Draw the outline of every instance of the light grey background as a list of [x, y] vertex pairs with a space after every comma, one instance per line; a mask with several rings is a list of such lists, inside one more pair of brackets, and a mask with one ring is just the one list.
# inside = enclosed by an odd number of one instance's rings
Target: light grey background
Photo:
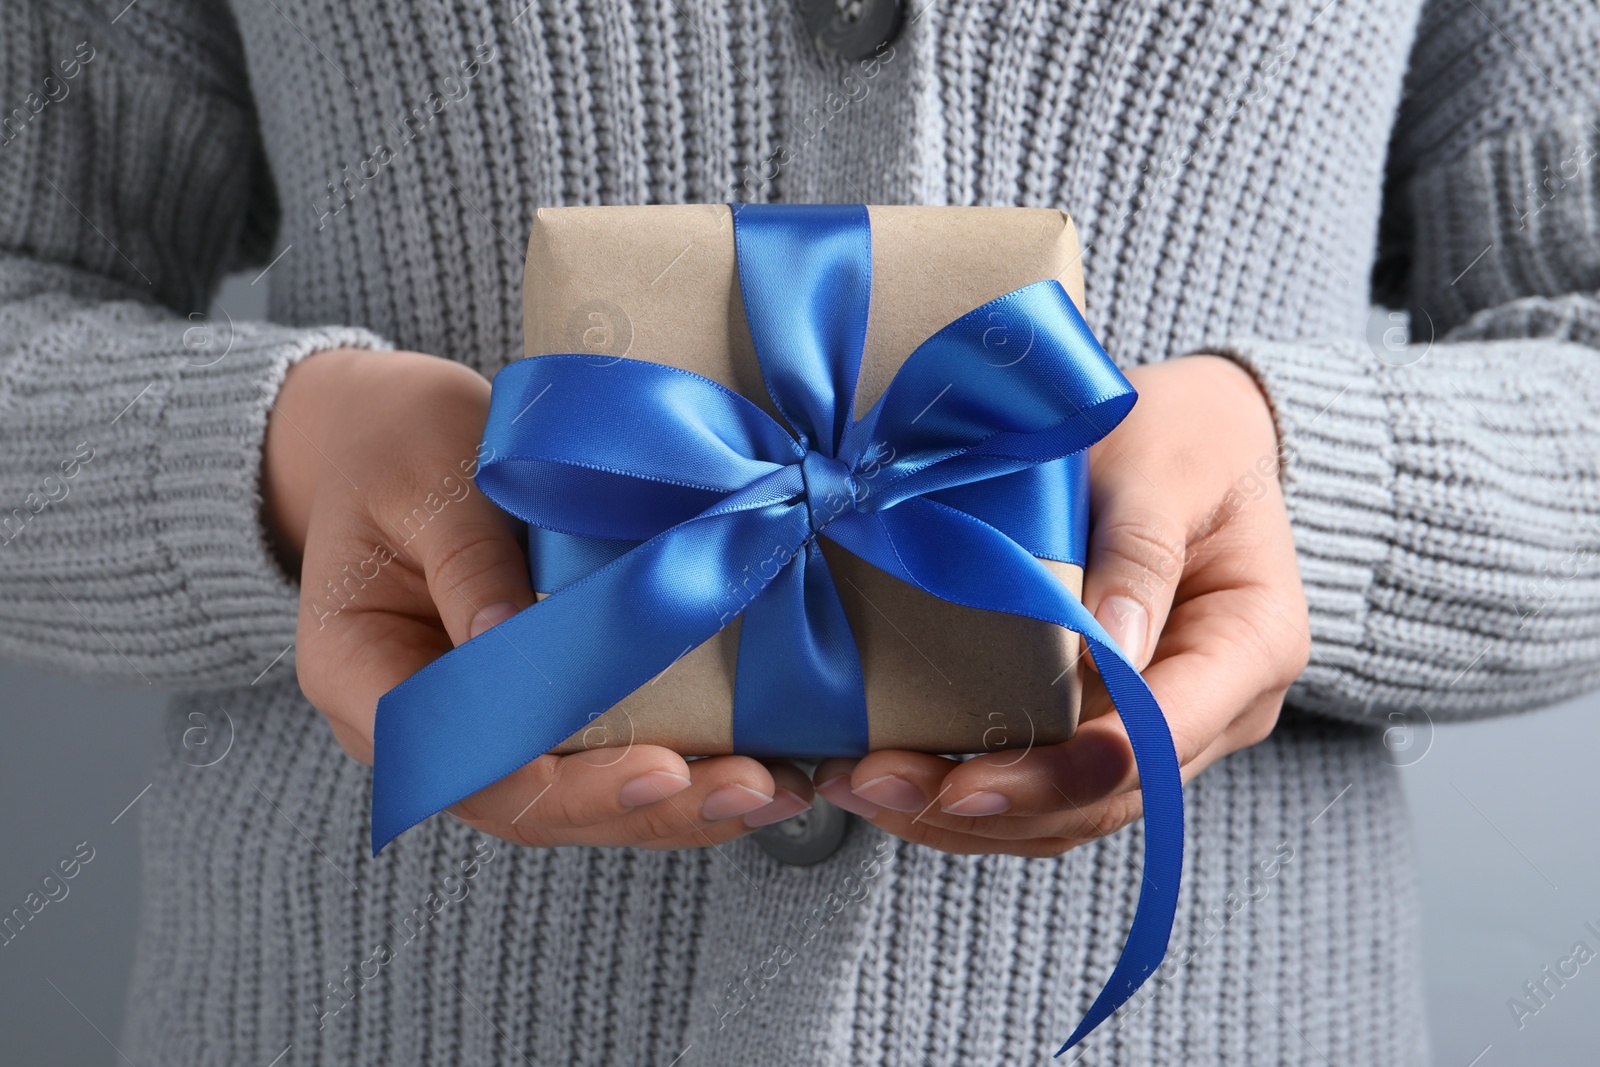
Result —
[[[1420, 867], [1429, 1018], [1437, 1067], [1586, 1064], [1595, 1062], [1600, 999], [1600, 958], [1561, 985], [1549, 981], [1546, 1005], [1528, 999], [1523, 986], [1569, 955], [1578, 940], [1600, 953], [1600, 937], [1583, 928], [1591, 920], [1600, 931], [1600, 850], [1592, 817], [1600, 808], [1600, 779], [1593, 762], [1600, 745], [1600, 698], [1588, 698], [1556, 709], [1477, 724], [1433, 729], [1425, 722], [1395, 723], [1389, 759], [1402, 764]], [[96, 850], [61, 902], [49, 904], [10, 944], [0, 945], [0, 1063], [86, 1067], [125, 1063], [114, 1048], [127, 989], [139, 895], [162, 887], [141, 885], [138, 860], [139, 794], [150, 781], [150, 765], [163, 741], [160, 694], [147, 690], [106, 690], [0, 663], [0, 916], [17, 906], [82, 841]], [[230, 280], [218, 301], [235, 318], [261, 317], [265, 292], [245, 278]], [[1518, 1027], [1506, 1003], [1514, 996], [1539, 1009]]]

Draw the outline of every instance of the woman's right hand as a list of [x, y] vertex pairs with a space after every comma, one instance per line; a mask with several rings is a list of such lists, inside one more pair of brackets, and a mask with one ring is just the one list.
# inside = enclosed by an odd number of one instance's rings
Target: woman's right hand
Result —
[[[463, 365], [419, 353], [335, 349], [308, 356], [289, 370], [270, 415], [264, 448], [262, 480], [267, 522], [285, 564], [302, 582], [295, 649], [299, 681], [306, 696], [327, 718], [338, 741], [352, 757], [370, 764], [378, 697], [439, 656], [534, 602], [513, 520], [480, 493], [473, 482], [491, 389], [486, 379]], [[809, 777], [792, 765], [729, 755], [687, 760], [660, 746], [635, 745], [543, 756], [450, 808], [450, 813], [481, 830], [523, 845], [582, 845], [681, 848], [718, 844], [806, 809], [814, 796]]]

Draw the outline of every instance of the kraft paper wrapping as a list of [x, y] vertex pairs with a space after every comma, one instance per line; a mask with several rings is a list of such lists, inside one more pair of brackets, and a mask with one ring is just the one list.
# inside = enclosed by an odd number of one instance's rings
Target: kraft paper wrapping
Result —
[[[578, 352], [671, 364], [703, 375], [743, 394], [775, 418], [780, 418], [767, 395], [744, 316], [737, 276], [730, 209], [725, 205], [548, 208], [539, 210], [530, 238], [524, 286], [526, 356]], [[864, 671], [871, 747], [960, 754], [1059, 742], [1071, 736], [1078, 719], [1082, 685], [1079, 636], [1037, 621], [948, 603], [887, 575], [822, 537], [821, 544], [858, 646]], [[855, 405], [858, 415], [867, 410], [917, 345], [955, 318], [1020, 286], [1055, 277], [1081, 309], [1083, 286], [1075, 228], [1064, 212], [1048, 209], [872, 206], [873, 263], [870, 317]], [[732, 707], [740, 621], [736, 620], [552, 751], [558, 752], [641, 743], [665, 745], [687, 756], [733, 753]], [[1081, 594], [1081, 568], [1046, 560], [1046, 565], [1077, 595]]]

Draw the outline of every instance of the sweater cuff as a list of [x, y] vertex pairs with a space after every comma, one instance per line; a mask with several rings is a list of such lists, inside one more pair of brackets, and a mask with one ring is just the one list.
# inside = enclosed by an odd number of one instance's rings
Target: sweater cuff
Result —
[[1309, 608], [1312, 645], [1311, 663], [1290, 692], [1290, 702], [1303, 708], [1348, 716], [1349, 680], [1353, 668], [1370, 665], [1370, 653], [1362, 650], [1375, 572], [1391, 552], [1398, 526], [1394, 499], [1395, 467], [1393, 423], [1386, 386], [1391, 368], [1374, 369], [1374, 353], [1360, 341], [1288, 343], [1243, 339], [1207, 346], [1203, 351], [1231, 359], [1254, 376], [1271, 409], [1280, 444], [1280, 478], [1293, 530], [1300, 572]]
[[153, 412], [149, 468], [155, 541], [177, 586], [175, 625], [202, 627], [195, 643], [213, 648], [210, 660], [232, 677], [200, 675], [198, 684], [248, 682], [274, 665], [293, 674], [291, 650], [298, 613], [298, 581], [280, 567], [264, 521], [261, 485], [263, 445], [269, 416], [288, 368], [313, 353], [334, 348], [388, 349], [392, 346], [374, 334], [358, 328], [293, 328], [264, 324], [239, 325], [225, 356], [189, 360]]

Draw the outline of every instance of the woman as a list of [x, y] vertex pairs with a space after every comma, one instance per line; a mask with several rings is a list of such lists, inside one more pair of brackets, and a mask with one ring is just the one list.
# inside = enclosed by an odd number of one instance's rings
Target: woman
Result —
[[[1600, 269], [1593, 230], [1600, 15], [1587, 3], [1411, 2], [942, 3], [912, 6], [892, 40], [819, 49], [793, 3], [390, 0], [354, 5], [143, 0], [117, 10], [24, 0], [2, 10], [4, 116], [0, 486], [13, 501], [77, 456], [71, 495], [11, 513], [0, 558], [0, 643], [17, 660], [175, 688], [174, 729], [227, 717], [235, 741], [223, 761], [169, 760], [143, 804], [146, 898], [123, 1052], [136, 1063], [1016, 1063], [1053, 1053], [1110, 971], [1138, 891], [1138, 790], [1114, 715], [1010, 767], [894, 752], [802, 769], [730, 756], [687, 763], [663, 749], [545, 758], [367, 856], [372, 711], [378, 696], [429, 660], [532, 600], [511, 527], [467, 484], [493, 373], [519, 351], [521, 243], [540, 204], [755, 201], [1065, 205], [1081, 230], [1090, 323], [1142, 393], [1136, 412], [1092, 454], [1096, 516], [1085, 601], [1141, 667], [1169, 716], [1185, 772], [1189, 843], [1180, 912], [1166, 966], [1080, 1049], [1082, 1063], [1422, 1063], [1426, 1057], [1405, 811], [1380, 728], [1526, 710], [1600, 682], [1600, 589], [1559, 561], [1600, 541]], [[199, 315], [224, 271], [247, 264], [271, 280], [271, 322], [215, 324]], [[426, 499], [427, 526], [331, 607], [322, 600]], [[815, 830], [817, 792], [855, 814], [844, 842], [820, 863], [796, 863]], [[1371, 302], [1411, 309], [1410, 343]]]

